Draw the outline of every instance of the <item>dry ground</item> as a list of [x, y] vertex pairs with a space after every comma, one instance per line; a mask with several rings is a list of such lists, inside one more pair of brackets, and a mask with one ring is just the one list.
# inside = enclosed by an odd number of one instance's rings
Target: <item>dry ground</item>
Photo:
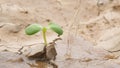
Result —
[[[29, 36], [25, 35], [24, 31], [25, 27], [29, 25], [29, 24], [36, 23], [46, 26], [49, 23], [46, 21], [50, 20], [61, 25], [64, 30], [64, 33], [62, 37], [63, 41], [58, 41], [56, 47], [58, 54], [56, 61], [56, 64], [57, 62], [59, 68], [119, 68], [120, 64], [119, 53], [116, 54], [108, 52], [108, 50], [112, 51], [116, 51], [120, 49], [119, 47], [119, 43], [120, 35], [119, 36], [120, 30], [120, 1], [118, 0], [0, 0], [0, 45], [1, 57], [0, 58], [3, 61], [0, 61], [0, 68], [7, 68], [11, 65], [11, 68], [18, 68], [24, 66], [24, 63], [17, 63], [19, 62], [9, 63], [7, 61], [12, 58], [10, 56], [9, 58], [7, 54], [3, 54], [4, 51], [13, 52], [17, 53], [19, 49], [23, 46], [28, 46], [37, 43], [43, 43], [41, 33], [39, 33], [33, 36]], [[57, 37], [56, 34], [55, 34], [50, 31], [48, 31], [48, 40], [49, 42], [53, 40], [53, 39]], [[25, 64], [25, 68], [29, 68], [31, 67]], [[15, 64], [17, 65], [13, 67], [14, 63]]]

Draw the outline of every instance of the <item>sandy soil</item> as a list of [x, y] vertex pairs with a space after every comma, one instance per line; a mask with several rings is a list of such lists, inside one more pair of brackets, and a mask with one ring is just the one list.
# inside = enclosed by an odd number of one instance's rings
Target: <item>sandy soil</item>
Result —
[[[5, 66], [9, 64], [12, 68], [19, 68], [19, 65], [17, 65], [14, 67], [11, 66], [14, 64], [11, 64], [7, 61], [12, 58], [7, 59], [6, 53], [1, 53], [5, 51], [14, 53], [18, 53], [18, 50], [23, 46], [28, 46], [37, 43], [43, 43], [41, 33], [39, 33], [33, 36], [29, 36], [25, 35], [24, 30], [26, 26], [33, 23], [37, 23], [42, 25], [47, 26], [48, 22], [48, 20], [50, 20], [60, 25], [64, 29], [64, 33], [62, 37], [61, 36], [62, 40], [57, 42], [56, 48], [58, 53], [57, 58], [55, 62], [56, 62], [59, 68], [119, 68], [120, 66], [120, 61], [119, 57], [120, 53], [118, 51], [117, 55], [114, 53], [108, 52], [108, 50], [112, 51], [116, 51], [120, 49], [119, 44], [120, 34], [119, 36], [120, 30], [119, 32], [120, 26], [120, 22], [119, 24], [120, 18], [120, 1], [118, 0], [0, 0], [0, 47], [1, 55], [5, 58], [0, 58], [0, 59], [6, 59], [4, 60], [0, 61], [0, 63], [6, 62], [5, 64], [0, 64], [0, 68], [9, 68]], [[58, 36], [56, 34], [51, 32], [52, 31], [48, 31], [48, 41], [50, 42]], [[23, 63], [14, 62], [17, 64], [25, 65], [25, 68], [33, 68], [28, 65], [26, 65]], [[35, 68], [40, 68], [40, 66], [39, 66]]]

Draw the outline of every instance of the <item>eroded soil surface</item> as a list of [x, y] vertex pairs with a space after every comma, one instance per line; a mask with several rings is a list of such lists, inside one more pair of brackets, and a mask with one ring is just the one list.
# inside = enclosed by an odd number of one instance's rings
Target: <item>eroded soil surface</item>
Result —
[[[120, 34], [120, 4], [120, 0], [33, 0], [0, 0], [0, 68], [52, 68], [54, 67], [50, 64], [46, 62], [37, 61], [33, 60], [30, 60], [21, 54], [20, 56], [20, 48], [25, 47], [31, 51], [30, 45], [31, 46], [34, 44], [39, 44], [43, 43], [42, 33], [39, 33], [33, 36], [27, 36], [24, 31], [25, 27], [29, 25], [29, 24], [36, 23], [46, 26], [47, 25], [49, 20], [50, 20], [62, 26], [64, 33], [61, 37], [63, 39], [57, 41], [55, 47], [57, 51], [56, 61], [52, 61], [57, 65], [58, 65], [58, 68], [120, 68], [120, 56], [119, 58], [120, 52], [119, 54], [120, 48]], [[52, 42], [56, 37], [57, 39], [57, 35], [51, 31], [48, 31], [47, 35], [48, 41], [48, 42]]]

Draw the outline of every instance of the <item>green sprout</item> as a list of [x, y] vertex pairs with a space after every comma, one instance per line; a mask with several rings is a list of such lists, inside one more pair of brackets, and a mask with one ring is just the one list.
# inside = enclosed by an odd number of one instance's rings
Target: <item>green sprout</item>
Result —
[[38, 24], [32, 24], [27, 27], [26, 26], [25, 33], [28, 35], [33, 35], [39, 32], [40, 31], [42, 31], [43, 35], [44, 43], [47, 47], [48, 42], [47, 44], [46, 33], [48, 29], [50, 29], [58, 34], [58, 36], [62, 35], [63, 33], [63, 32], [62, 28], [58, 25], [54, 23], [48, 23], [50, 24], [46, 27], [44, 27]]

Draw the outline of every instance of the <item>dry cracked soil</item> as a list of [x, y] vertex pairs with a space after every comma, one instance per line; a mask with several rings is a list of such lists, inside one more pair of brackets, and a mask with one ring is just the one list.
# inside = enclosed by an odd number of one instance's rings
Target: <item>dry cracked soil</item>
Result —
[[[58, 24], [63, 28], [64, 32], [65, 33], [61, 36], [62, 40], [58, 40], [56, 43], [55, 47], [57, 52], [57, 55], [55, 61], [53, 61], [58, 67], [59, 68], [120, 68], [120, 40], [120, 0], [0, 0], [0, 68], [55, 68], [55, 66], [54, 65], [47, 62], [40, 61], [30, 60], [26, 57], [22, 55], [20, 55], [20, 52], [21, 48], [25, 48], [30, 51], [28, 52], [30, 53], [36, 51], [30, 47], [34, 45], [35, 44], [39, 44], [43, 43], [42, 33], [40, 32], [33, 36], [30, 36], [26, 35], [24, 31], [27, 26], [34, 23], [40, 24], [44, 26], [47, 26], [49, 20], [54, 22]], [[57, 35], [51, 31], [48, 31], [47, 35], [48, 41], [48, 42], [52, 42], [56, 37], [57, 39]], [[34, 48], [37, 50], [38, 48], [39, 47]]]

